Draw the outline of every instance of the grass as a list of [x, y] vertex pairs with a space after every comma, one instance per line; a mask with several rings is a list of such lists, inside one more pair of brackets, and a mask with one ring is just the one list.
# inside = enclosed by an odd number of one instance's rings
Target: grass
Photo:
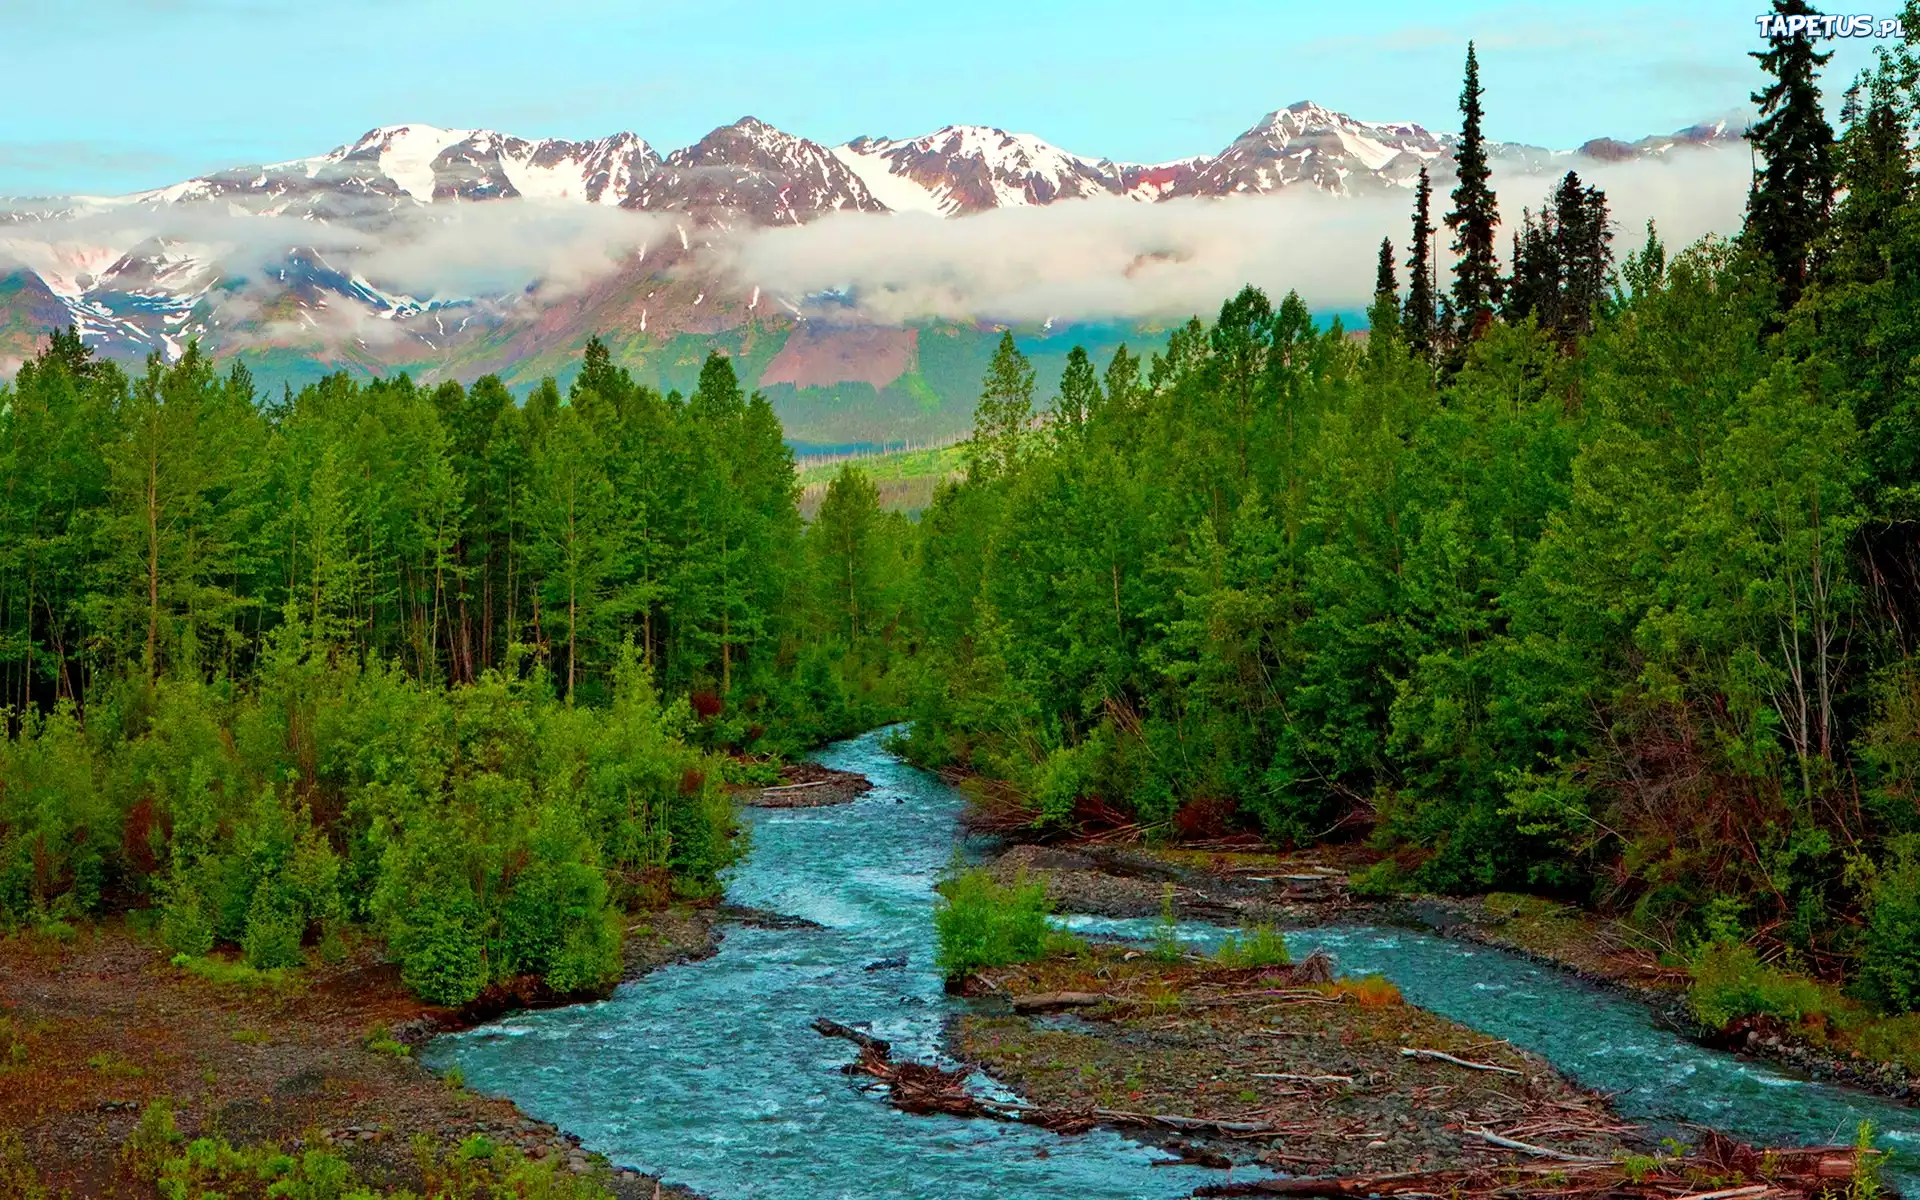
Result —
[[[160, 1099], [146, 1106], [135, 1130], [122, 1149], [122, 1162], [136, 1178], [154, 1186], [161, 1196], [310, 1200], [348, 1196], [361, 1200], [400, 1200], [414, 1193], [385, 1191], [365, 1186], [344, 1156], [326, 1148], [309, 1148], [295, 1155], [271, 1143], [237, 1147], [220, 1135], [187, 1139], [178, 1130], [170, 1103]], [[611, 1194], [596, 1180], [573, 1176], [552, 1163], [536, 1163], [477, 1134], [445, 1155], [422, 1138], [414, 1143], [415, 1160], [429, 1195], [451, 1197], [516, 1196], [534, 1200], [605, 1200]], [[4, 1158], [0, 1156], [0, 1183], [6, 1180]]]
[[109, 1079], [129, 1079], [142, 1077], [146, 1072], [116, 1051], [103, 1051], [92, 1056], [87, 1060], [87, 1066], [97, 1074]]
[[1281, 966], [1289, 965], [1291, 961], [1284, 937], [1269, 925], [1261, 924], [1248, 931], [1229, 935], [1215, 952], [1215, 960], [1223, 966], [1237, 968]]
[[944, 478], [961, 470], [964, 464], [964, 443], [933, 449], [893, 452], [847, 460], [810, 464], [799, 471], [798, 476], [802, 486], [830, 483], [848, 460], [876, 483], [929, 476]]
[[411, 1055], [411, 1048], [393, 1038], [388, 1027], [383, 1024], [377, 1024], [367, 1031], [363, 1044], [365, 1048], [374, 1053], [396, 1057], [407, 1057]]
[[1375, 1009], [1392, 1007], [1404, 1004], [1403, 996], [1396, 985], [1380, 975], [1369, 975], [1361, 978], [1344, 977], [1327, 986], [1331, 994], [1338, 997], [1350, 996], [1363, 1008]]
[[284, 990], [300, 983], [297, 968], [281, 968], [259, 969], [239, 961], [208, 956], [200, 957], [177, 955], [172, 959], [173, 965], [197, 977], [217, 985], [255, 991], [264, 990]]

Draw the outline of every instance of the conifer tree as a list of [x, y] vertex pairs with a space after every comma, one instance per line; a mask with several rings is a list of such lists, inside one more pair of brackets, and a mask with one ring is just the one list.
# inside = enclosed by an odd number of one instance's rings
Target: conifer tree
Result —
[[[1816, 73], [1832, 56], [1816, 52], [1807, 31], [1773, 38], [1769, 49], [1751, 54], [1774, 81], [1752, 97], [1761, 115], [1747, 133], [1763, 163], [1756, 169], [1749, 197], [1745, 237], [1768, 260], [1779, 285], [1781, 309], [1791, 308], [1806, 286], [1815, 249], [1827, 230], [1834, 197], [1833, 132], [1821, 108]], [[1806, 0], [1773, 0], [1776, 16], [1804, 18], [1814, 13]]]
[[1431, 178], [1423, 165], [1419, 173], [1408, 261], [1409, 285], [1402, 324], [1409, 349], [1417, 356], [1431, 357], [1435, 334], [1435, 298], [1431, 261], [1431, 242], [1435, 230], [1431, 223]]
[[1018, 461], [1021, 443], [1031, 421], [1035, 373], [1027, 357], [1017, 348], [1010, 331], [1003, 333], [984, 380], [982, 393], [976, 408], [973, 436], [966, 451], [969, 476], [983, 481], [1010, 473]]
[[1462, 343], [1482, 336], [1500, 300], [1501, 283], [1494, 247], [1494, 235], [1498, 220], [1495, 196], [1489, 185], [1491, 172], [1484, 143], [1482, 96], [1476, 50], [1470, 41], [1460, 102], [1463, 119], [1462, 134], [1455, 155], [1458, 184], [1451, 194], [1455, 207], [1444, 219], [1456, 236], [1452, 247], [1458, 258], [1452, 292], [1453, 307]]
[[1392, 238], [1383, 238], [1377, 260], [1374, 298], [1369, 310], [1369, 340], [1398, 337], [1399, 329], [1399, 297]]

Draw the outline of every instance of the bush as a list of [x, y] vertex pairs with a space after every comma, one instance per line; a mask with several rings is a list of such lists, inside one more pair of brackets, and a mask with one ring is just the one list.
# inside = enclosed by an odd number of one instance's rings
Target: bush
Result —
[[488, 982], [482, 943], [473, 926], [472, 905], [457, 898], [436, 893], [407, 923], [399, 949], [403, 983], [423, 998], [435, 1004], [458, 1005], [474, 999]]
[[1216, 951], [1215, 958], [1224, 966], [1237, 968], [1283, 966], [1291, 963], [1284, 936], [1268, 925], [1262, 924], [1243, 934], [1230, 934]]
[[291, 905], [279, 896], [275, 888], [264, 885], [257, 888], [248, 913], [242, 944], [245, 963], [259, 970], [293, 967], [302, 963], [301, 946], [302, 921]]
[[1719, 1031], [1741, 1017], [1765, 1015], [1796, 1024], [1808, 1015], [1828, 1013], [1834, 1006], [1831, 997], [1813, 980], [1793, 976], [1761, 962], [1750, 946], [1717, 940], [1699, 949], [1689, 966], [1692, 982], [1687, 995], [1687, 1007], [1703, 1025]]
[[160, 933], [162, 944], [176, 955], [199, 957], [211, 950], [215, 941], [214, 930], [197, 890], [182, 882], [169, 888], [162, 910]]
[[937, 962], [948, 978], [960, 978], [980, 968], [1037, 960], [1045, 955], [1056, 935], [1046, 919], [1053, 908], [1043, 884], [1019, 879], [1011, 886], [999, 885], [985, 869], [974, 869], [960, 873], [939, 886], [944, 901], [933, 914], [938, 941]]
[[1878, 871], [1870, 895], [1858, 974], [1864, 989], [1885, 1009], [1896, 1014], [1920, 1010], [1920, 839], [1910, 835], [1896, 840], [1891, 863]]

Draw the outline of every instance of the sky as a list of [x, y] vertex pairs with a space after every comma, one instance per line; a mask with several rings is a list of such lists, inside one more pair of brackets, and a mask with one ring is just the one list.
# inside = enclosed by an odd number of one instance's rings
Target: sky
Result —
[[[1144, 0], [564, 0], [83, 0], [0, 0], [0, 45], [8, 46], [8, 104], [0, 107], [0, 195], [115, 194], [180, 181], [212, 170], [322, 153], [377, 125], [416, 122], [579, 139], [632, 130], [664, 153], [746, 114], [830, 145], [863, 134], [911, 137], [949, 123], [980, 123], [1035, 134], [1078, 154], [1154, 162], [1219, 149], [1268, 111], [1305, 98], [1361, 118], [1453, 127], [1465, 42], [1478, 41], [1491, 137], [1563, 149], [1600, 135], [1630, 139], [1744, 111], [1757, 78], [1758, 0], [1686, 0], [1685, 6], [1589, 2], [1487, 4], [1449, 0], [1207, 0], [1202, 4]], [[1826, 79], [1831, 108], [1870, 48], [1842, 41]]]

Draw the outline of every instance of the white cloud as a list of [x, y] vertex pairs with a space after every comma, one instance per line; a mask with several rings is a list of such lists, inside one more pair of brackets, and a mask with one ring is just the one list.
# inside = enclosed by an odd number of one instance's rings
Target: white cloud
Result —
[[[760, 286], [795, 296], [844, 291], [864, 318], [889, 323], [924, 317], [1016, 320], [1149, 318], [1210, 312], [1248, 281], [1279, 295], [1292, 288], [1316, 308], [1362, 308], [1369, 302], [1378, 243], [1391, 236], [1403, 261], [1411, 208], [1409, 192], [1345, 198], [1297, 187], [1265, 196], [1175, 200], [1151, 205], [1104, 198], [1033, 208], [1004, 209], [950, 221], [917, 214], [837, 214], [803, 226], [743, 231], [721, 247], [725, 267], [741, 286]], [[1670, 247], [1738, 227], [1748, 176], [1748, 160], [1739, 150], [1680, 151], [1667, 158], [1606, 165], [1578, 159], [1581, 176], [1608, 192], [1620, 251], [1637, 244], [1646, 219], [1655, 219]], [[1522, 207], [1537, 209], [1558, 179], [1545, 175], [1495, 176], [1503, 217], [1517, 225]], [[1436, 224], [1448, 201], [1436, 195]]]

